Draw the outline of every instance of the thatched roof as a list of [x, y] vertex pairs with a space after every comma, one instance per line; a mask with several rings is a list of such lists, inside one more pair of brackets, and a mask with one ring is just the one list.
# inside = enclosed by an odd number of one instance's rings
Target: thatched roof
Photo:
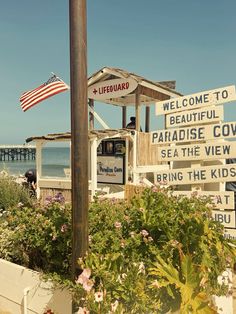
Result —
[[[135, 130], [123, 129], [106, 129], [102, 130], [94, 130], [88, 131], [88, 139], [91, 140], [96, 138], [99, 139], [103, 140], [102, 139], [118, 137], [126, 137], [131, 135], [134, 131]], [[27, 144], [28, 143], [34, 141], [40, 140], [43, 141], [49, 141], [47, 142], [54, 141], [70, 141], [71, 139], [71, 134], [70, 132], [66, 132], [64, 133], [60, 133], [50, 134], [42, 136], [33, 136], [26, 139]]]

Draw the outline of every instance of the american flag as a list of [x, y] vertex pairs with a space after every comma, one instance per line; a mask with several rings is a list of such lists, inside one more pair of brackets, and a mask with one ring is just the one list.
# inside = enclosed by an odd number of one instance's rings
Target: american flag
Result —
[[20, 100], [21, 106], [23, 111], [26, 111], [38, 103], [52, 96], [69, 89], [69, 86], [65, 84], [62, 80], [55, 75], [53, 75], [53, 76], [49, 78], [49, 80], [38, 87], [32, 90], [25, 92], [21, 95]]

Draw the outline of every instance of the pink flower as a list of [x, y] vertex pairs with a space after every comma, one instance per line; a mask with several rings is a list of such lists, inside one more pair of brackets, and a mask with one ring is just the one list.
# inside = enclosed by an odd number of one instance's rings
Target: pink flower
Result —
[[147, 237], [149, 234], [147, 230], [144, 229], [140, 232], [142, 236]]
[[119, 303], [117, 299], [114, 303], [111, 303], [111, 311], [114, 312], [115, 312], [117, 308]]
[[90, 291], [92, 288], [94, 284], [94, 282], [88, 278], [91, 276], [91, 270], [87, 268], [85, 269], [84, 269], [82, 273], [81, 273], [76, 281], [77, 284], [81, 284], [83, 287], [85, 291]]
[[124, 248], [125, 246], [125, 242], [126, 241], [122, 240], [120, 242], [121, 247]]
[[82, 284], [88, 280], [91, 275], [91, 270], [89, 268], [85, 268], [81, 274], [79, 276], [76, 282]]
[[116, 221], [114, 225], [116, 227], [114, 228], [120, 229], [122, 225], [120, 222]]
[[145, 266], [143, 262], [142, 261], [139, 265], [139, 266], [138, 270], [139, 268], [138, 274], [142, 273], [145, 274]]
[[77, 313], [78, 314], [89, 314], [90, 312], [85, 308], [79, 307], [79, 309]]
[[156, 280], [150, 285], [152, 286], [159, 289], [161, 287], [157, 280]]
[[161, 181], [158, 183], [161, 185], [167, 185], [167, 181], [165, 180]]
[[124, 216], [125, 222], [126, 220], [129, 224], [130, 221], [130, 217], [127, 215]]
[[90, 289], [92, 289], [94, 284], [92, 280], [88, 279], [83, 283], [83, 286], [84, 290], [88, 292], [92, 290]]
[[198, 195], [198, 191], [193, 191], [191, 194], [192, 197], [196, 197]]
[[102, 291], [98, 291], [100, 292], [96, 292], [94, 295], [95, 297], [95, 301], [98, 302], [102, 302], [103, 300], [103, 292]]
[[85, 268], [82, 273], [81, 275], [82, 275], [88, 278], [91, 276], [91, 270], [89, 268]]
[[153, 186], [152, 188], [152, 192], [158, 192], [158, 190], [157, 186]]
[[61, 227], [61, 232], [63, 233], [67, 231], [68, 230], [68, 226], [65, 224], [64, 223]]
[[130, 235], [133, 239], [135, 236], [135, 232], [132, 231], [131, 233], [130, 231]]

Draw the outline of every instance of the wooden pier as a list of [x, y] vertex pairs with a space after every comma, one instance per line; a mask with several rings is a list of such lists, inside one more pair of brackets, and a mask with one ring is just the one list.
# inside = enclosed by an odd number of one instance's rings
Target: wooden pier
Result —
[[25, 145], [1, 145], [0, 148], [0, 161], [18, 161], [35, 160], [36, 153], [36, 149], [35, 146]]

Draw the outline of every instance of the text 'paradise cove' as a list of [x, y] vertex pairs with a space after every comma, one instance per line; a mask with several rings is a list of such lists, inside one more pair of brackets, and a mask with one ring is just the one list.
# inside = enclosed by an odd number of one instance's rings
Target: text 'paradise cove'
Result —
[[216, 139], [231, 138], [236, 137], [236, 122], [228, 122], [230, 123], [208, 125], [196, 127], [189, 127], [176, 129], [162, 130], [151, 132], [151, 143], [154, 144], [172, 143], [181, 142], [189, 142], [194, 141], [211, 140]]

